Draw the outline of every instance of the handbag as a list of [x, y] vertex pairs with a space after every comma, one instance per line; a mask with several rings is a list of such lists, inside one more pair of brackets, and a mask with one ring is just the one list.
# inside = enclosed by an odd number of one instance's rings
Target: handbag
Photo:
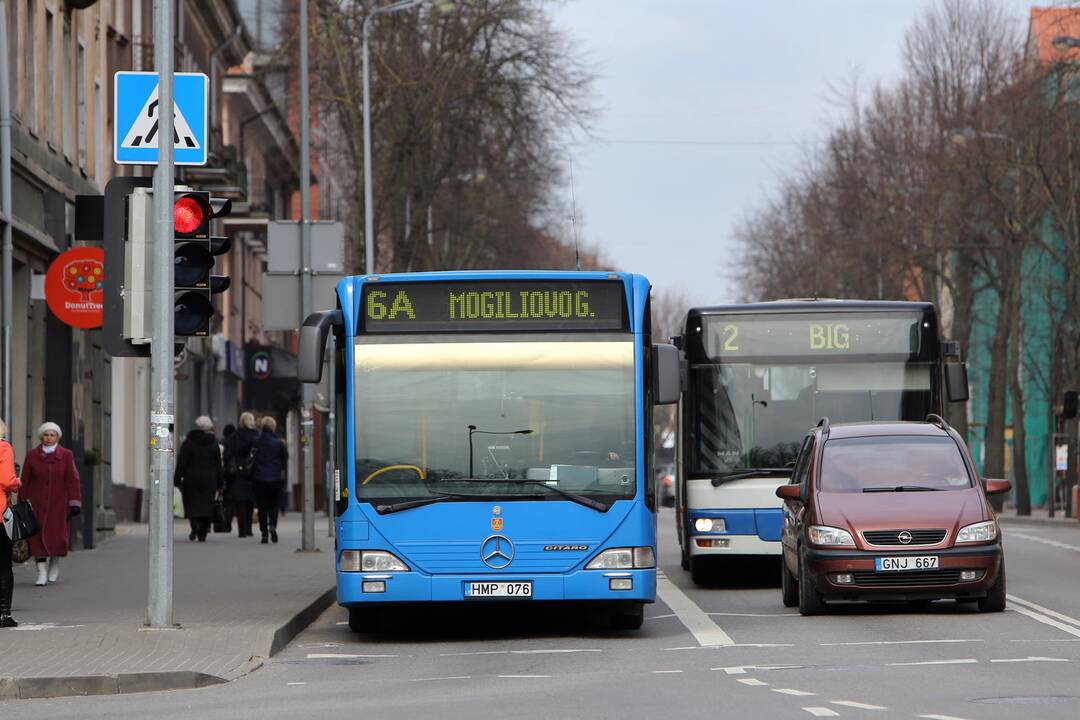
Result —
[[213, 532], [218, 533], [231, 533], [231, 519], [227, 517], [225, 510], [225, 506], [223, 501], [219, 499], [215, 499], [213, 509], [213, 515], [212, 524]]
[[[8, 508], [12, 519], [9, 532], [8, 530], [9, 539], [13, 542], [27, 539], [39, 533], [40, 527], [34, 514], [31, 502], [27, 499], [23, 499]], [[7, 526], [7, 520], [4, 525]]]
[[30, 557], [30, 551], [28, 543], [26, 540], [18, 540], [12, 544], [12, 561], [17, 564], [25, 563]]
[[256, 452], [256, 448], [253, 444], [248, 452], [242, 457], [235, 454], [231, 456], [226, 464], [225, 473], [230, 476], [243, 478], [250, 477], [254, 464]]

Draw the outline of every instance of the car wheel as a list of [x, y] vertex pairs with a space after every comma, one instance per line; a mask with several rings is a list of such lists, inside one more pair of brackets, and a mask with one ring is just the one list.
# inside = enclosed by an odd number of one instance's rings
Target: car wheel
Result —
[[350, 607], [348, 610], [348, 622], [350, 630], [357, 633], [372, 632], [379, 624], [379, 609], [368, 607]]
[[691, 557], [689, 560], [690, 572], [693, 583], [700, 585], [705, 585], [710, 583], [712, 576], [711, 567], [706, 558], [699, 557], [695, 558]]
[[1006, 603], [1006, 586], [1004, 561], [1002, 560], [997, 577], [995, 581], [988, 590], [986, 597], [978, 600], [978, 607], [981, 612], [1001, 612], [1005, 609]]
[[805, 553], [800, 552], [800, 571], [798, 581], [798, 606], [801, 615], [808, 616], [822, 614], [826, 609], [825, 602], [821, 594], [814, 585], [808, 569]]
[[784, 606], [790, 608], [799, 606], [799, 597], [798, 582], [787, 566], [786, 559], [782, 553], [780, 560], [781, 570], [781, 578], [782, 600]]
[[639, 603], [629, 610], [624, 609], [612, 615], [610, 621], [613, 628], [621, 630], [636, 630], [642, 627], [644, 620], [644, 604]]

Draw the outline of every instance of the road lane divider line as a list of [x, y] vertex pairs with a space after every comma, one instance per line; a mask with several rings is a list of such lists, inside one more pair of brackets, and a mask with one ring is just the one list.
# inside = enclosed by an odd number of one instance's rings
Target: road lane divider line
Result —
[[1012, 595], [1007, 595], [1007, 600], [1012, 603], [1024, 606], [1048, 616], [1080, 628], [1080, 620], [1061, 613], [1028, 600]]
[[287, 682], [286, 685], [289, 686], [302, 686], [307, 685], [307, 682]]
[[439, 657], [459, 657], [468, 656], [491, 655], [511, 654], [509, 650], [496, 650], [492, 651], [473, 651], [449, 653], [440, 653]]
[[1058, 548], [1076, 552], [1080, 552], [1080, 546], [1065, 543], [1055, 540], [1013, 531], [1009, 531], [1006, 533], [1009, 538], [1016, 538], [1039, 543]]
[[965, 664], [977, 664], [979, 661], [973, 658], [966, 658], [962, 659], [951, 659], [909, 662], [891, 663], [887, 663], [886, 666], [925, 666], [942, 665]]
[[880, 711], [888, 710], [888, 707], [854, 701], [844, 700], [834, 700], [829, 702], [835, 705], [857, 709]]
[[839, 716], [839, 713], [827, 707], [819, 706], [810, 706], [801, 708], [808, 713], [816, 717], [832, 717]]
[[967, 719], [955, 716], [932, 714], [923, 714], [916, 717], [925, 720], [965, 720]]
[[815, 696], [816, 693], [789, 688], [772, 688], [771, 690], [774, 692], [787, 695], [798, 696]]
[[551, 675], [535, 675], [513, 674], [503, 674], [495, 676], [498, 678], [509, 679], [538, 679], [551, 678]]
[[467, 680], [472, 679], [472, 676], [448, 676], [446, 677], [418, 678], [409, 680], [409, 682], [425, 682], [448, 681]]
[[729, 675], [744, 674], [749, 670], [768, 671], [774, 670], [803, 669], [808, 668], [813, 666], [801, 665], [773, 665], [763, 666], [746, 665], [742, 666], [715, 667], [710, 669], [713, 671], [722, 671]]
[[1044, 614], [1023, 606], [1017, 606], [1012, 608], [1013, 611], [1021, 614], [1046, 625], [1056, 628], [1074, 636], [1080, 639], [1080, 629], [1070, 625], [1066, 624]]
[[556, 654], [595, 653], [603, 652], [603, 649], [587, 648], [572, 648], [570, 649], [544, 649], [522, 650], [513, 650], [509, 651], [510, 654], [521, 655]]
[[401, 656], [394, 654], [356, 654], [334, 653], [310, 653], [306, 655], [306, 659], [367, 659], [390, 658], [397, 658]]
[[1070, 659], [1064, 658], [1056, 658], [1046, 657], [1031, 656], [1024, 658], [991, 659], [990, 663], [1012, 663], [1035, 662], [1070, 662]]
[[984, 642], [984, 639], [933, 639], [931, 640], [908, 640], [886, 641], [868, 641], [846, 642], [833, 642], [819, 643], [820, 646], [862, 646], [891, 645], [932, 644], [966, 643], [969, 642]]
[[672, 611], [702, 647], [731, 646], [735, 644], [731, 637], [679, 588], [666, 578], [657, 578], [657, 593], [660, 598]]
[[679, 668], [675, 670], [656, 670], [650, 671], [654, 674], [679, 674], [685, 672]]
[[740, 617], [762, 617], [766, 618], [781, 617], [801, 617], [800, 613], [749, 613], [727, 612], [710, 612], [706, 615], [713, 616]]
[[755, 678], [740, 678], [736, 681], [749, 686], [760, 687], [767, 686], [767, 683]]

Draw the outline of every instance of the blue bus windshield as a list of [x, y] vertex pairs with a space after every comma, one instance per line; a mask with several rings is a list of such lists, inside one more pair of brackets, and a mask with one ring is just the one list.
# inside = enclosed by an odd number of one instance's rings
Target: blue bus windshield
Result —
[[634, 345], [631, 334], [608, 333], [582, 337], [493, 335], [456, 337], [416, 335], [360, 339], [356, 346], [356, 496], [361, 502], [395, 503], [434, 497], [448, 501], [474, 498], [566, 500], [538, 484], [606, 501], [635, 496]]

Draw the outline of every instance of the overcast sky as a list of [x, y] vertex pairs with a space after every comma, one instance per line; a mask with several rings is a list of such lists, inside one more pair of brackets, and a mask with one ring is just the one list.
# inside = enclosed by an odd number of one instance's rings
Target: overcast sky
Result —
[[[594, 90], [603, 112], [594, 134], [610, 143], [586, 142], [573, 147], [574, 186], [581, 242], [602, 251], [620, 269], [645, 273], [659, 290], [676, 286], [692, 304], [729, 303], [738, 300], [736, 249], [732, 231], [740, 219], [764, 204], [782, 176], [815, 146], [837, 113], [829, 88], [859, 77], [859, 87], [900, 77], [903, 33], [934, 0], [571, 0], [555, 10], [556, 23], [572, 35], [599, 75]], [[1025, 27], [1029, 1], [1005, 0]]]

